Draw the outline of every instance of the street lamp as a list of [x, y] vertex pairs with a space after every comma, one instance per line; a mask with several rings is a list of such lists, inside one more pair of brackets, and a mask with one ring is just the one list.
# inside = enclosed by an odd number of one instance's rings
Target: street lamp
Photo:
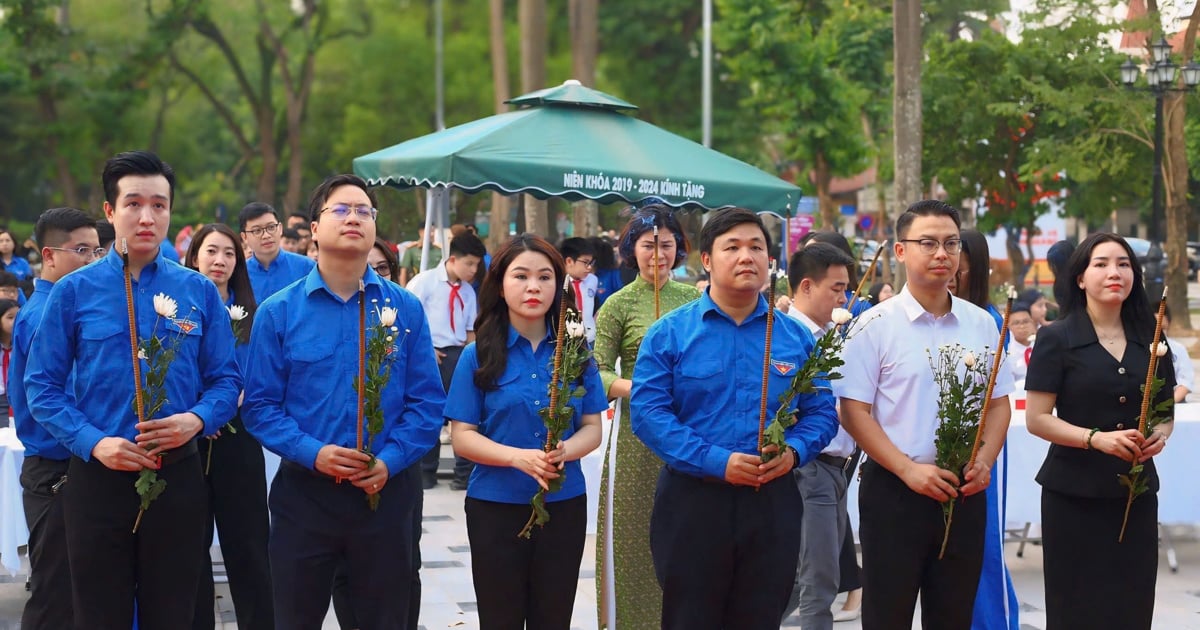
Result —
[[1147, 258], [1147, 289], [1154, 301], [1162, 294], [1163, 282], [1162, 238], [1160, 227], [1163, 215], [1163, 134], [1164, 96], [1170, 92], [1187, 92], [1193, 90], [1200, 82], [1200, 65], [1192, 61], [1182, 68], [1184, 87], [1176, 87], [1176, 78], [1180, 67], [1171, 60], [1172, 46], [1162, 36], [1159, 41], [1150, 45], [1150, 62], [1145, 69], [1147, 88], [1136, 88], [1139, 66], [1129, 59], [1120, 68], [1121, 82], [1129, 89], [1149, 90], [1155, 97], [1154, 163], [1152, 193], [1152, 209], [1148, 235], [1151, 245]]

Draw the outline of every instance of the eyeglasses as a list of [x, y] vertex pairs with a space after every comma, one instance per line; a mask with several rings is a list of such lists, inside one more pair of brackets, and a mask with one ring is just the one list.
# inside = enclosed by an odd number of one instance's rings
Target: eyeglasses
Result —
[[366, 221], [374, 221], [377, 215], [377, 209], [364, 204], [351, 206], [346, 204], [335, 204], [322, 210], [322, 213], [329, 212], [334, 215], [337, 219], [344, 221], [350, 217], [351, 213], [355, 214], [359, 220]]
[[575, 261], [583, 265], [587, 268], [593, 268], [595, 263], [595, 259], [588, 259], [586, 260], [582, 259], [578, 259]]
[[374, 265], [372, 265], [372, 269], [378, 274], [382, 276], [391, 277], [392, 268], [390, 263], [386, 261], [382, 261]]
[[907, 243], [917, 243], [921, 252], [927, 255], [935, 255], [940, 245], [945, 250], [948, 255], [957, 255], [961, 252], [962, 241], [954, 238], [939, 242], [938, 240], [926, 238], [927, 239], [901, 239], [900, 242]]
[[272, 224], [261, 226], [255, 228], [244, 230], [244, 232], [252, 235], [257, 238], [261, 238], [265, 234], [272, 234], [276, 232], [281, 228], [281, 224], [277, 222]]
[[48, 247], [48, 249], [59, 251], [72, 252], [88, 260], [93, 260], [103, 257], [106, 253], [106, 249], [101, 247], [93, 248], [83, 245], [73, 248]]

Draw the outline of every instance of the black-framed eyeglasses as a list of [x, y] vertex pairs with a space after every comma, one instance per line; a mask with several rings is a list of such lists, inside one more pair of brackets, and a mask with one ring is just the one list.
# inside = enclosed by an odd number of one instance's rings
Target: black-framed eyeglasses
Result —
[[955, 255], [961, 252], [962, 243], [961, 239], [953, 238], [943, 241], [939, 241], [935, 239], [925, 238], [927, 239], [901, 239], [900, 242], [907, 243], [917, 243], [921, 252], [927, 255], [934, 255], [940, 247], [944, 249], [948, 255]]
[[272, 224], [266, 225], [244, 230], [245, 233], [249, 233], [257, 238], [261, 238], [265, 234], [269, 233], [272, 234], [278, 231], [283, 225], [277, 222]]
[[363, 204], [356, 205], [340, 204], [335, 204], [322, 210], [322, 213], [329, 212], [336, 218], [343, 221], [349, 218], [353, 212], [359, 220], [366, 221], [374, 221], [378, 212], [376, 208]]
[[577, 259], [577, 262], [583, 265], [587, 268], [593, 268], [595, 264], [595, 259]]
[[374, 271], [378, 274], [390, 278], [392, 271], [391, 264], [385, 260], [371, 266]]
[[101, 247], [94, 248], [84, 245], [73, 248], [48, 247], [48, 249], [59, 251], [72, 252], [88, 260], [94, 260], [103, 257], [106, 253], [106, 249]]

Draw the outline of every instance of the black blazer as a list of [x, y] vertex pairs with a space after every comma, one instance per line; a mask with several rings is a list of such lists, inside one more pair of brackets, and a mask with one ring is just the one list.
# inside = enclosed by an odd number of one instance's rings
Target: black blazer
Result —
[[[1090, 318], [1083, 312], [1076, 312], [1039, 330], [1029, 363], [1025, 390], [1056, 394], [1056, 416], [1081, 428], [1098, 428], [1103, 431], [1137, 428], [1144, 384], [1149, 363], [1149, 347], [1153, 331], [1137, 331], [1126, 325], [1125, 332], [1127, 343], [1123, 358], [1119, 362], [1100, 345]], [[1129, 472], [1130, 463], [1099, 451], [1051, 444], [1046, 458], [1036, 478], [1043, 488], [1074, 496], [1098, 498], [1122, 498], [1128, 496], [1127, 488], [1119, 484], [1117, 475]], [[1156, 401], [1172, 399], [1176, 382], [1170, 353], [1158, 359], [1156, 374], [1165, 381]], [[1143, 471], [1151, 490], [1157, 492], [1159, 483], [1153, 460], [1148, 460]]]

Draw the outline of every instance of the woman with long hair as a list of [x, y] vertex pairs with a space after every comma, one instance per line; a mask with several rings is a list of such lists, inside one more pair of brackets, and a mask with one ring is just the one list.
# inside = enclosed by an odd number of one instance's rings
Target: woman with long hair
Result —
[[13, 415], [12, 410], [8, 403], [10, 357], [12, 350], [12, 337], [15, 320], [20, 308], [16, 300], [0, 299], [0, 356], [3, 372], [0, 376], [0, 409], [7, 410], [8, 418]]
[[[612, 627], [640, 628], [657, 626], [661, 621], [662, 594], [654, 572], [649, 545], [649, 524], [657, 479], [663, 462], [634, 435], [629, 420], [629, 399], [639, 346], [648, 328], [655, 322], [655, 279], [658, 283], [660, 316], [700, 297], [698, 289], [672, 279], [672, 270], [685, 263], [690, 245], [680, 223], [668, 207], [656, 203], [638, 210], [623, 229], [620, 241], [621, 259], [638, 274], [633, 282], [611, 295], [596, 317], [595, 354], [607, 397], [620, 400], [620, 411], [607, 447], [601, 482], [596, 564], [601, 617]], [[657, 268], [653, 228], [659, 228]]]
[[8, 229], [0, 228], [0, 270], [4, 270], [16, 276], [19, 282], [23, 283], [32, 276], [32, 269], [28, 261], [17, 253], [17, 242], [14, 235]]
[[[213, 518], [219, 531], [222, 553], [239, 628], [270, 629], [275, 626], [267, 546], [269, 526], [266, 498], [266, 476], [262, 447], [245, 428], [239, 414], [230, 419], [227, 425], [207, 442], [205, 453], [210, 512], [204, 553], [208, 558], [213, 536]], [[247, 364], [250, 331], [257, 305], [250, 282], [241, 241], [229, 227], [216, 223], [206, 225], [195, 233], [184, 259], [185, 266], [196, 270], [213, 281], [231, 314], [239, 312], [245, 316], [234, 323], [238, 365], [244, 371]], [[199, 583], [194, 628], [211, 629], [214, 625], [214, 588], [210, 561], [206, 563]]]
[[[594, 363], [588, 365], [579, 381], [586, 393], [567, 402], [574, 411], [569, 427], [548, 452], [543, 449], [547, 429], [538, 412], [547, 407], [555, 353], [558, 315], [563, 306], [564, 261], [552, 245], [533, 234], [522, 234], [498, 250], [480, 290], [475, 342], [463, 350], [449, 389], [444, 415], [452, 421], [452, 442], [456, 454], [476, 462], [466, 490], [465, 514], [472, 559], [472, 572], [481, 629], [569, 629], [586, 533], [587, 503], [580, 459], [598, 446], [601, 438], [600, 413], [608, 407]], [[527, 539], [518, 536], [530, 514], [530, 498], [559, 476], [566, 475], [560, 490], [545, 495], [550, 520]]]
[[400, 271], [398, 258], [388, 242], [380, 237], [376, 237], [375, 243], [368, 255], [367, 264], [380, 276], [395, 283], [399, 284]]
[[[972, 630], [1015, 630], [1019, 628], [1018, 615], [1019, 605], [1010, 575], [1005, 564], [1003, 550], [1004, 528], [1004, 512], [1001, 500], [1007, 484], [1007, 450], [1002, 450], [996, 462], [997, 470], [992, 471], [992, 482], [985, 491], [987, 504], [983, 565], [976, 597], [972, 626]], [[951, 276], [950, 289], [955, 295], [987, 311], [996, 322], [998, 333], [1004, 318], [991, 302], [989, 293], [990, 253], [986, 238], [980, 231], [964, 228], [960, 232], [961, 246], [958, 270]]]
[[[1163, 451], [1175, 425], [1168, 420], [1144, 438], [1137, 425], [1149, 363], [1155, 321], [1135, 253], [1121, 236], [1101, 232], [1086, 238], [1070, 256], [1065, 271], [1056, 278], [1056, 294], [1062, 295], [1062, 317], [1038, 331], [1027, 373], [1027, 429], [1051, 444], [1036, 479], [1042, 487], [1041, 505], [1047, 630], [1079, 628], [1147, 630], [1152, 626], [1158, 559], [1158, 478], [1153, 459]], [[1163, 381], [1150, 406], [1173, 403], [1174, 374], [1170, 354], [1159, 359], [1155, 376]], [[1135, 464], [1142, 464], [1141, 476], [1149, 489], [1132, 501], [1123, 540], [1119, 541], [1130, 490], [1118, 481]]]

